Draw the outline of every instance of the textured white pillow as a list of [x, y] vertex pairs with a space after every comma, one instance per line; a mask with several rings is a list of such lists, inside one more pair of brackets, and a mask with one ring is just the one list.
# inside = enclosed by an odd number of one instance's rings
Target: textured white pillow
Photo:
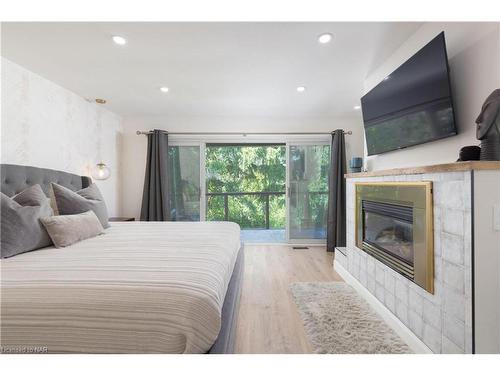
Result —
[[53, 216], [40, 219], [48, 233], [54, 244], [58, 248], [65, 247], [86, 239], [94, 237], [105, 232], [101, 223], [93, 211], [90, 210], [81, 214], [69, 215], [65, 215]]

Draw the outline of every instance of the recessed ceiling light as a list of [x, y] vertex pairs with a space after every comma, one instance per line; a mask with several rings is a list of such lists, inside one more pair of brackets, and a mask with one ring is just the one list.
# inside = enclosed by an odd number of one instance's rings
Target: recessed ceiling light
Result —
[[306, 89], [306, 87], [304, 86], [298, 86], [296, 89], [297, 92], [301, 93], [305, 91]]
[[124, 45], [128, 42], [127, 41], [124, 37], [118, 36], [113, 36], [112, 39], [115, 44], [120, 45]]
[[328, 43], [330, 42], [332, 38], [332, 34], [328, 33], [324, 33], [324, 34], [319, 35], [318, 40], [319, 43], [324, 44]]
[[169, 88], [164, 86], [165, 87], [160, 87], [160, 91], [164, 93], [165, 93], [169, 92]]
[[353, 107], [354, 110], [358, 110], [362, 108], [361, 107], [360, 105], [357, 105]]
[[96, 98], [95, 101], [96, 103], [101, 104], [106, 104], [106, 100], [101, 98]]

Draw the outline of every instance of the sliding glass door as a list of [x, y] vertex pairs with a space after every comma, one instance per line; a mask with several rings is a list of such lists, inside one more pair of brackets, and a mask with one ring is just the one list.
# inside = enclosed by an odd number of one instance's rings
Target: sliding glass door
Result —
[[200, 206], [201, 191], [200, 178], [200, 146], [169, 146], [169, 197], [170, 209], [172, 221], [199, 221], [201, 217]]
[[206, 144], [202, 142], [195, 144], [172, 144], [169, 148], [169, 192], [172, 221], [200, 221], [209, 220], [232, 221], [238, 223], [242, 229], [257, 236], [272, 235], [273, 240], [279, 239], [278, 242], [305, 243], [325, 242], [326, 234], [328, 191], [328, 180], [330, 147], [328, 143], [297, 141], [285, 144], [271, 143], [263, 144]]
[[327, 207], [328, 201], [328, 180], [330, 147], [326, 144], [288, 144], [288, 241], [293, 242], [322, 242], [326, 237]]

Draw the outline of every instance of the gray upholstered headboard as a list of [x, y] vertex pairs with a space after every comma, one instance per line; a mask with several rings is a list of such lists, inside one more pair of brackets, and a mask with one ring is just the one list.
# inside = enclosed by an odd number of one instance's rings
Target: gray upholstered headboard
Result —
[[53, 182], [68, 188], [74, 191], [79, 190], [88, 186], [92, 183], [91, 177], [81, 176], [65, 172], [49, 169], [18, 165], [8, 164], [0, 164], [1, 178], [1, 192], [10, 197], [22, 191], [28, 187], [34, 185], [39, 184], [47, 196], [49, 191], [50, 183]]

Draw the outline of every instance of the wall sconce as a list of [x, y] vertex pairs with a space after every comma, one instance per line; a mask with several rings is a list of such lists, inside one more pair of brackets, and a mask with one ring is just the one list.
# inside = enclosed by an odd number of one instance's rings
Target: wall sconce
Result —
[[99, 180], [105, 180], [109, 178], [110, 176], [110, 169], [102, 162], [96, 164], [92, 170], [91, 174], [94, 179]]

